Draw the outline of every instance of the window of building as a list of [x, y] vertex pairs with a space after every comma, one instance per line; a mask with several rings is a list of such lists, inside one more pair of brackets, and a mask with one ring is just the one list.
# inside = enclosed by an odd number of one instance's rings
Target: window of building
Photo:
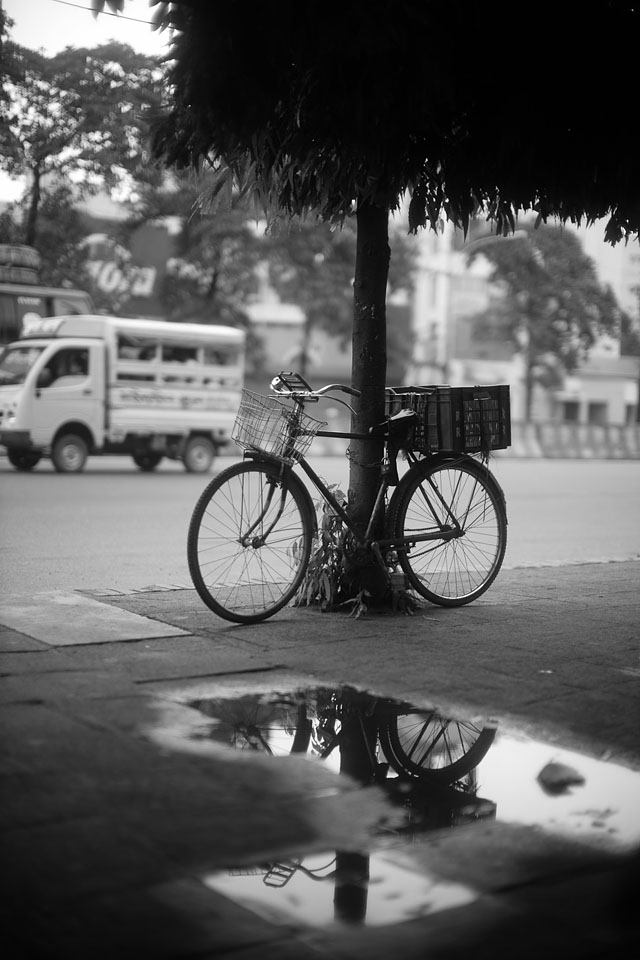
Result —
[[608, 421], [608, 404], [605, 402], [589, 402], [587, 410], [587, 422], [591, 425], [606, 425]]
[[576, 423], [579, 422], [580, 410], [580, 405], [578, 401], [564, 401], [562, 405], [562, 418], [564, 422]]

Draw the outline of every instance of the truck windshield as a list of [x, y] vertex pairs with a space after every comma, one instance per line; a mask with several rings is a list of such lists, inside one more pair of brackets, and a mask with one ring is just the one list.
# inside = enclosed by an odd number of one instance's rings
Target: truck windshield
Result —
[[16, 344], [4, 348], [0, 353], [0, 385], [17, 385], [23, 383], [33, 365], [44, 349], [43, 346], [22, 345]]

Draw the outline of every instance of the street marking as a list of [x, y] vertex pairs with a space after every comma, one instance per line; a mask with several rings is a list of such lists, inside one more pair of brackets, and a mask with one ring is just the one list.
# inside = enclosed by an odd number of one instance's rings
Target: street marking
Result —
[[97, 601], [79, 594], [59, 591], [52, 591], [31, 596], [6, 596], [0, 605], [0, 623], [19, 632], [53, 646], [69, 646], [190, 635], [188, 631]]

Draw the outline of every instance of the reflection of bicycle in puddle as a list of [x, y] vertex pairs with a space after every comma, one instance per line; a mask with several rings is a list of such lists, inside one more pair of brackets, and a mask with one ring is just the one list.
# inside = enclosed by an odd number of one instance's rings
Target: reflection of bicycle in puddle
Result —
[[445, 717], [436, 710], [423, 709], [388, 699], [375, 697], [350, 688], [319, 688], [283, 694], [250, 694], [231, 699], [208, 699], [189, 703], [213, 720], [209, 733], [210, 738], [240, 749], [259, 751], [270, 755], [307, 754], [325, 761], [338, 754], [340, 771], [350, 773], [362, 782], [384, 781], [392, 770], [397, 776], [426, 784], [450, 785], [463, 782], [484, 758], [495, 738], [497, 725]]
[[[209, 737], [237, 748], [279, 756], [302, 754], [325, 762], [363, 784], [378, 785], [404, 814], [402, 824], [380, 829], [383, 834], [414, 840], [418, 834], [434, 829], [455, 826], [495, 816], [495, 804], [477, 796], [475, 771], [496, 737], [496, 724], [478, 724], [444, 716], [434, 711], [348, 689], [318, 688], [281, 694], [252, 694], [230, 699], [206, 699], [189, 703], [212, 719]], [[369, 855], [339, 850], [334, 857], [302, 857], [265, 863], [255, 867], [229, 871], [229, 877], [261, 877], [265, 887], [278, 888], [286, 886], [295, 875], [313, 881], [333, 881], [335, 915], [345, 920], [362, 921], [365, 915], [369, 880]]]

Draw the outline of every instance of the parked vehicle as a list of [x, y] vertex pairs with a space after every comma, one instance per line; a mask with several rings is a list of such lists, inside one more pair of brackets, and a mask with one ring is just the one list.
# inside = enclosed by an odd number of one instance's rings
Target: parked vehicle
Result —
[[42, 285], [40, 281], [41, 255], [33, 247], [11, 244], [0, 244], [0, 344], [6, 344], [21, 337], [23, 322], [38, 318], [76, 314], [93, 314], [95, 310], [90, 294], [84, 290]]
[[142, 471], [154, 470], [164, 457], [182, 460], [187, 472], [208, 472], [217, 451], [229, 444], [244, 378], [244, 332], [230, 327], [84, 315], [26, 319], [21, 339], [6, 346], [0, 354], [0, 440], [12, 465], [19, 470], [31, 470], [43, 456], [50, 456], [57, 472], [81, 472], [89, 455], [128, 454]]

